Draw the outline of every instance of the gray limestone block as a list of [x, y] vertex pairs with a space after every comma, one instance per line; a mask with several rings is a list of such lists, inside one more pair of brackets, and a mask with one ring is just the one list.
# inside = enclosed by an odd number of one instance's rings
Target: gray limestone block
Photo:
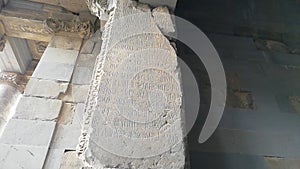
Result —
[[43, 165], [43, 169], [60, 169], [61, 163], [63, 158], [64, 152], [66, 150], [62, 149], [54, 149], [50, 148], [47, 154], [45, 161]]
[[60, 100], [47, 99], [43, 98], [29, 97], [22, 97], [19, 102], [16, 109], [16, 112], [13, 117], [15, 119], [37, 120], [48, 121], [56, 121], [59, 115], [62, 105], [62, 101]]
[[73, 103], [83, 103], [85, 102], [88, 95], [89, 85], [79, 85], [71, 84], [68, 89], [66, 94], [61, 97], [62, 100], [66, 102]]
[[87, 41], [83, 43], [83, 46], [80, 51], [81, 54], [91, 54], [94, 48], [95, 44], [95, 42], [90, 39], [88, 40]]
[[[48, 147], [33, 146], [19, 145], [15, 145], [1, 144], [0, 142], [0, 168], [3, 169], [42, 169], [43, 167], [44, 161], [46, 157], [48, 151]], [[55, 168], [50, 168], [53, 169]]]
[[75, 150], [78, 143], [78, 139], [80, 135], [81, 131], [81, 126], [77, 124], [75, 125], [57, 125], [56, 130], [53, 136], [53, 138], [51, 144], [51, 148], [56, 149], [60, 149]]
[[48, 149], [55, 127], [56, 122], [43, 121], [33, 120], [11, 119], [7, 125], [0, 139], [0, 143], [2, 144], [13, 145], [18, 145], [31, 146], [44, 147]]
[[54, 36], [51, 40], [48, 46], [48, 47], [57, 48], [68, 50], [74, 50], [79, 51], [81, 47], [82, 43], [82, 39], [80, 38], [71, 37], [61, 36]]
[[152, 14], [155, 22], [163, 34], [167, 34], [174, 33], [175, 31], [175, 27], [173, 19], [169, 12], [169, 9], [166, 7], [160, 6], [162, 7], [158, 7], [152, 10]]
[[73, 73], [74, 68], [77, 58], [79, 52], [76, 50], [69, 50], [57, 48], [47, 47], [37, 67], [32, 76], [33, 77], [41, 79], [54, 80], [60, 81], [69, 82]]
[[47, 80], [41, 79], [31, 78], [27, 84], [25, 89], [24, 94], [26, 96], [33, 96], [47, 98], [51, 98], [56, 99], [58, 98], [60, 94], [62, 94], [66, 92], [68, 87], [68, 83], [60, 82], [52, 80]]
[[71, 82], [73, 83], [71, 84], [89, 85], [91, 81], [92, 77], [93, 70], [94, 68], [95, 62], [97, 55], [89, 54], [80, 54], [77, 61], [72, 78]]

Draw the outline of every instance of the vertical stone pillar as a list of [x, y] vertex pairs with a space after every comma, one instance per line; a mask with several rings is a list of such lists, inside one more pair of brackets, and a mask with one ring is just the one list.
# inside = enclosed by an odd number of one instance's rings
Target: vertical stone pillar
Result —
[[107, 12], [109, 17], [104, 29], [103, 36], [103, 41], [101, 51], [97, 58], [93, 76], [85, 109], [84, 124], [78, 150], [80, 157], [90, 166], [97, 168], [110, 168], [127, 169], [131, 168], [148, 169], [181, 169], [185, 168], [185, 145], [183, 140], [184, 134], [184, 112], [182, 108], [182, 94], [180, 72], [177, 60], [176, 52], [170, 44], [169, 40], [164, 36], [156, 22], [153, 15], [153, 11], [149, 6], [129, 0], [119, 0], [114, 3], [93, 4], [95, 6], [99, 5], [103, 8], [96, 10]]
[[32, 59], [32, 57], [26, 41], [25, 39], [10, 37], [7, 36], [2, 38], [1, 42], [0, 53], [0, 70], [2, 71], [17, 72], [23, 74], [24, 74]]

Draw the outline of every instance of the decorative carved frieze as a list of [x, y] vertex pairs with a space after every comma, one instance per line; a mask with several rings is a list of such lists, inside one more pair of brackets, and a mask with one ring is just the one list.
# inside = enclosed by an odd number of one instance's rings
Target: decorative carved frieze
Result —
[[78, 33], [83, 36], [87, 36], [91, 34], [92, 30], [92, 29], [91, 25], [89, 21], [85, 22], [81, 22], [73, 21], [69, 22], [65, 21], [60, 21], [62, 20], [51, 18], [49, 18], [44, 21], [44, 29], [50, 33], [57, 33], [61, 31], [73, 33]]

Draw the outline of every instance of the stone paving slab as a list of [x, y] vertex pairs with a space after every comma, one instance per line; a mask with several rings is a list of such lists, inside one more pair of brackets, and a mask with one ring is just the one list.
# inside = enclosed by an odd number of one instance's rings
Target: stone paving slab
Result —
[[84, 103], [86, 100], [88, 94], [89, 86], [90, 85], [79, 85], [71, 84], [68, 89], [66, 94], [61, 97], [62, 100], [66, 102], [77, 103]]
[[[0, 142], [0, 169], [42, 169], [46, 155], [47, 155], [48, 148], [46, 147], [33, 146], [19, 145], [11, 145], [1, 144]], [[55, 168], [50, 168], [53, 169]]]
[[64, 152], [66, 150], [62, 149], [49, 149], [46, 159], [43, 166], [43, 169], [60, 169], [61, 163], [63, 158]]
[[57, 125], [56, 130], [53, 137], [51, 145], [51, 148], [56, 149], [60, 149], [75, 150], [78, 143], [79, 138], [81, 131], [81, 126], [79, 125]]
[[36, 146], [47, 148], [49, 147], [56, 123], [55, 122], [43, 121], [31, 120], [11, 119], [7, 125], [0, 139], [0, 143], [2, 144], [13, 145]]
[[94, 69], [95, 62], [97, 55], [89, 54], [80, 54], [77, 61], [72, 78], [72, 84], [73, 84], [89, 85], [90, 83], [92, 78], [92, 74]]
[[66, 92], [68, 87], [68, 83], [53, 81], [55, 80], [45, 80], [41, 79], [31, 78], [27, 84], [25, 89], [24, 94], [26, 96], [34, 96], [48, 98], [53, 98], [57, 99], [59, 96], [61, 94]]
[[79, 52], [76, 50], [66, 50], [64, 49], [47, 47], [37, 67], [32, 76], [33, 77], [43, 79], [54, 80], [68, 82], [70, 81], [74, 68], [77, 58]]
[[60, 100], [47, 99], [43, 98], [29, 97], [25, 97], [23, 96], [20, 100], [16, 109], [16, 114], [12, 117], [15, 119], [38, 120], [49, 121], [56, 121], [59, 115], [62, 105], [62, 101]]

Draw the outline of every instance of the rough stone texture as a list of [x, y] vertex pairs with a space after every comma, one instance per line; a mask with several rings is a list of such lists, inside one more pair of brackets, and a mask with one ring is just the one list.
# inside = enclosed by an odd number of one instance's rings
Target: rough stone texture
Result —
[[72, 77], [72, 83], [75, 84], [85, 85], [89, 85], [91, 81], [93, 70], [95, 63], [95, 62], [97, 55], [91, 54], [80, 54], [78, 58], [77, 63], [75, 68], [74, 73]]
[[24, 94], [26, 96], [33, 96], [47, 98], [51, 98], [56, 99], [60, 96], [59, 95], [66, 92], [68, 87], [68, 83], [53, 81], [55, 80], [45, 80], [41, 79], [31, 78], [27, 84], [25, 89]]
[[78, 169], [82, 168], [84, 166], [82, 162], [77, 156], [77, 155], [76, 151], [67, 151], [69, 152], [65, 152], [63, 157], [63, 161], [62, 161], [60, 169], [76, 169], [74, 168]]
[[93, 42], [93, 41], [89, 39], [88, 41], [87, 39], [87, 41], [83, 43], [83, 46], [80, 51], [81, 54], [91, 54], [94, 48], [95, 44], [95, 42]]
[[51, 141], [52, 135], [54, 131], [55, 126], [55, 122], [39, 121], [27, 120], [15, 119], [11, 119], [6, 127], [4, 132], [0, 139], [0, 143], [4, 144], [13, 145], [18, 145], [35, 146], [44, 147], [48, 148]]
[[68, 89], [66, 94], [64, 96], [63, 94], [61, 99], [66, 102], [77, 103], [84, 103], [86, 101], [87, 93], [88, 95], [89, 85], [79, 85], [71, 84]]
[[71, 103], [64, 103], [62, 109], [58, 120], [58, 124], [68, 125], [72, 124], [72, 122], [74, 118], [75, 109], [76, 105]]
[[176, 6], [177, 2], [177, 0], [141, 0], [138, 2], [145, 3], [149, 4], [154, 7], [163, 6], [167, 6], [173, 11], [175, 11]]
[[78, 55], [78, 51], [76, 50], [69, 50], [57, 48], [47, 47], [35, 71], [32, 76], [33, 77], [41, 79], [54, 80], [68, 82], [70, 81], [73, 71], [76, 60]]
[[[1, 144], [0, 142], [0, 168], [3, 169], [42, 169], [43, 165], [48, 149], [47, 147], [32, 146], [16, 145], [11, 145]], [[53, 169], [55, 168], [50, 168]]]
[[30, 97], [22, 97], [16, 109], [16, 112], [13, 118], [16, 119], [39, 120], [48, 121], [56, 121], [59, 115], [62, 105], [62, 101], [58, 100], [46, 99], [42, 98]]
[[51, 145], [51, 148], [55, 149], [59, 149], [76, 150], [76, 147], [78, 143], [78, 139], [80, 135], [81, 131], [81, 126], [79, 125], [57, 125], [56, 130], [53, 137]]
[[[150, 10], [129, 0], [120, 0], [116, 6], [115, 10], [110, 13], [110, 16], [103, 33], [103, 42], [101, 52], [97, 59], [94, 73], [88, 99], [86, 106], [85, 119], [80, 143], [78, 147], [79, 154], [84, 158], [85, 162], [97, 168], [103, 167], [108, 168], [171, 169], [183, 169], [185, 165], [185, 156], [183, 138], [181, 99], [180, 71], [177, 66], [177, 61], [176, 54], [173, 48], [158, 28], [153, 18]], [[119, 22], [117, 20], [124, 16], [130, 16], [130, 14], [141, 14], [142, 16]], [[145, 32], [152, 32], [155, 34], [142, 34]], [[147, 13], [142, 11], [150, 11]], [[137, 159], [142, 157], [145, 159]]]
[[82, 122], [84, 109], [84, 104], [82, 103], [75, 104], [73, 103], [64, 103], [64, 105], [59, 118], [58, 120], [58, 124], [52, 140], [51, 147], [53, 149], [75, 150], [78, 143], [78, 139], [80, 135], [82, 126]]
[[174, 33], [175, 32], [175, 28], [171, 15], [169, 15], [169, 9], [166, 7], [158, 7], [154, 9], [153, 8], [152, 13], [153, 17], [156, 24], [157, 24], [159, 28], [162, 32], [164, 34]]
[[64, 36], [54, 36], [50, 42], [48, 46], [48, 47], [59, 48], [67, 50], [74, 50], [79, 51], [81, 47], [82, 41], [82, 39], [80, 38], [73, 38], [69, 37], [67, 38]]

